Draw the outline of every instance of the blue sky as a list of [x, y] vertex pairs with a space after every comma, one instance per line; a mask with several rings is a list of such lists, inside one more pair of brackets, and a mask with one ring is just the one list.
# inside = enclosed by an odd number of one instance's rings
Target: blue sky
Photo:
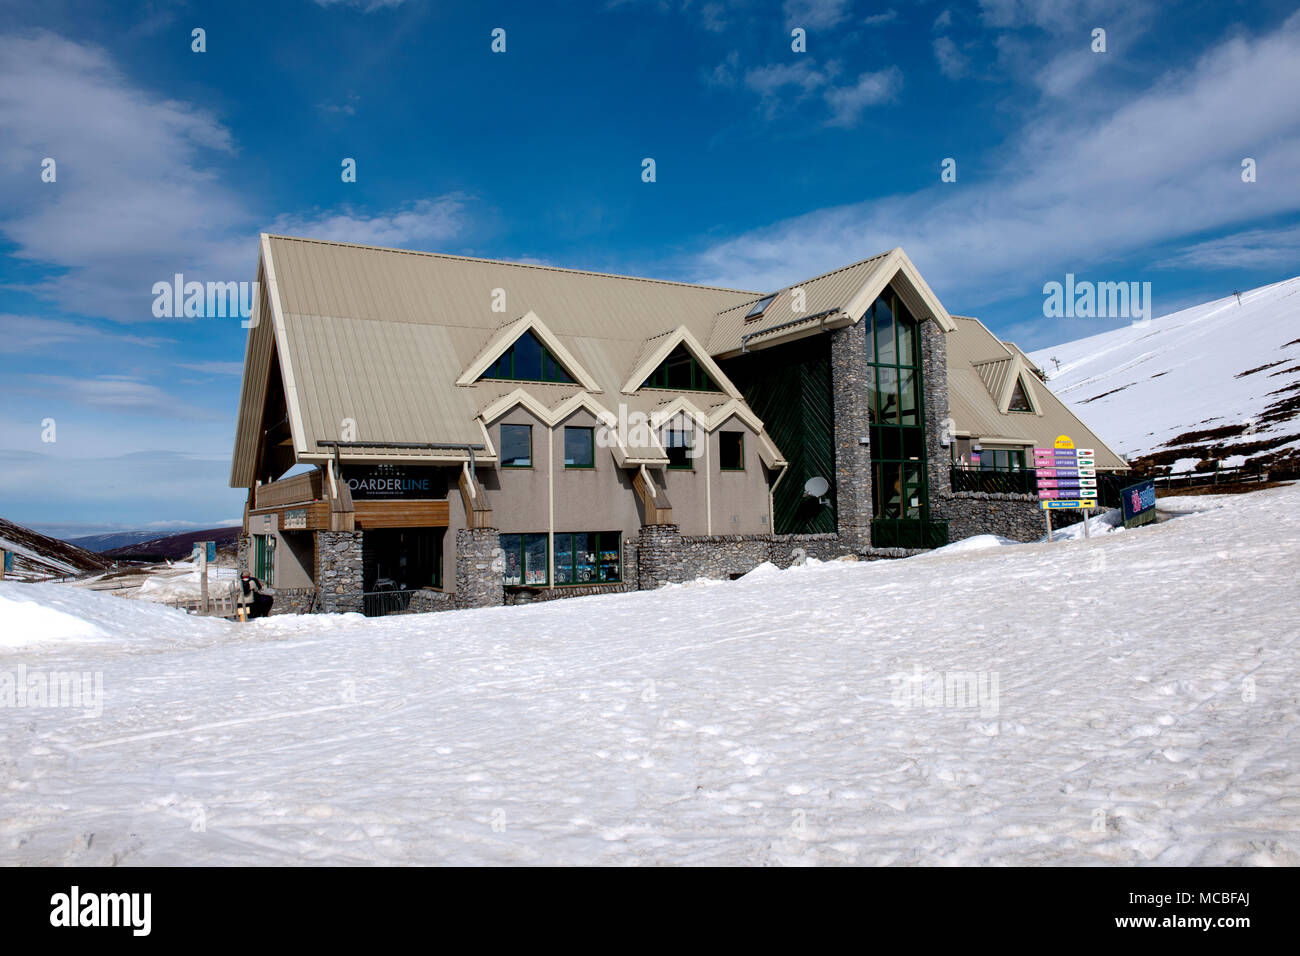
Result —
[[[0, 515], [65, 535], [119, 527], [215, 525], [238, 518], [243, 495], [227, 488], [244, 334], [237, 319], [154, 319], [152, 285], [179, 272], [199, 281], [252, 280], [261, 230], [770, 290], [902, 244], [950, 311], [974, 315], [1029, 350], [1102, 331], [1124, 320], [1044, 319], [1042, 285], [1070, 274], [1098, 281], [1151, 281], [1155, 315], [1300, 273], [1300, 22], [1293, 3], [1150, 3], [1113, 0], [853, 3], [848, 0], [620, 0], [588, 4], [444, 3], [427, 0], [287, 0], [277, 3], [79, 2], [8, 0], [0, 16]], [[357, 182], [340, 180], [342, 158], [357, 159]], [[642, 158], [655, 158], [657, 182], [641, 182]], [[955, 158], [957, 182], [940, 182], [940, 163]], [[1257, 161], [1257, 182], [1242, 183], [1242, 158]], [[57, 181], [41, 182], [43, 158], [56, 159]], [[206, 53], [191, 51], [193, 28], [206, 30]], [[490, 51], [495, 27], [506, 30], [506, 53]], [[1106, 52], [1091, 51], [1093, 29], [1106, 30]], [[806, 52], [792, 51], [793, 28], [806, 30]]]

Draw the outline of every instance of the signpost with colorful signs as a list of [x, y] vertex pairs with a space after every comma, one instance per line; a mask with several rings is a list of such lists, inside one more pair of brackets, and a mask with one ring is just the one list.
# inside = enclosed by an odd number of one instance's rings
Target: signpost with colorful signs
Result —
[[1085, 536], [1090, 536], [1087, 510], [1097, 507], [1097, 478], [1095, 449], [1076, 449], [1073, 441], [1068, 435], [1060, 435], [1052, 448], [1034, 448], [1033, 453], [1040, 504], [1046, 515], [1049, 540], [1051, 540], [1051, 512], [1055, 510], [1083, 510], [1085, 515], [1084, 526]]

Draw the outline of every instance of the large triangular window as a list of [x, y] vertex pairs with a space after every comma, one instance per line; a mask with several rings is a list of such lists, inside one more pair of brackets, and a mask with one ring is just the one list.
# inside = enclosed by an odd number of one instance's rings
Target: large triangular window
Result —
[[1033, 413], [1033, 409], [1028, 398], [1023, 381], [1017, 378], [1008, 405], [1008, 411], [1019, 412]]
[[664, 360], [646, 380], [643, 386], [681, 391], [722, 391], [695, 357], [684, 345], [678, 345]]
[[575, 380], [531, 330], [523, 333], [503, 354], [484, 371], [482, 378], [574, 384]]

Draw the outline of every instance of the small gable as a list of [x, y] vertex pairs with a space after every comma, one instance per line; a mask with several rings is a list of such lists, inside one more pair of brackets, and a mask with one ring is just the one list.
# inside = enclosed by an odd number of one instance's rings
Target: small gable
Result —
[[511, 346], [482, 373], [481, 379], [517, 380], [569, 384], [576, 384], [575, 379], [530, 329], [519, 336]]
[[706, 369], [684, 345], [679, 344], [645, 380], [642, 387], [661, 388], [677, 391], [704, 391], [719, 392], [723, 391], [713, 380]]

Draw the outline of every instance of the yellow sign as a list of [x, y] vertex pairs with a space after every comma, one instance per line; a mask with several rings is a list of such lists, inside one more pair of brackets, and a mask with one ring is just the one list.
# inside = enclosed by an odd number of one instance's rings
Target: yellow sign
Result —
[[1074, 443], [1070, 436], [1062, 434], [1058, 436], [1055, 441], [1055, 449], [1062, 449], [1071, 450], [1075, 448]]

